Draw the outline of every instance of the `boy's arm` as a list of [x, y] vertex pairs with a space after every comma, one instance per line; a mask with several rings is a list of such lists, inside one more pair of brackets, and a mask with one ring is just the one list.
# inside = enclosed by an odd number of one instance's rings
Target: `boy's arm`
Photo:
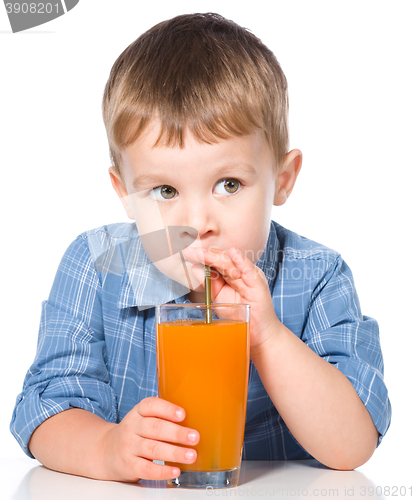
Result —
[[144, 399], [129, 412], [119, 424], [110, 423], [88, 411], [76, 408], [63, 411], [44, 421], [34, 432], [29, 442], [29, 450], [41, 463], [52, 470], [102, 480], [110, 480], [136, 482], [142, 478], [157, 480], [169, 479], [179, 476], [180, 471], [177, 467], [155, 464], [152, 460], [157, 460], [190, 464], [196, 460], [196, 451], [188, 447], [199, 443], [199, 434], [195, 430], [184, 427], [179, 424], [186, 417], [183, 409], [171, 403], [155, 397], [149, 397]]
[[26, 375], [21, 393], [17, 398], [10, 426], [11, 431], [26, 454], [32, 456], [27, 445], [34, 431], [39, 428], [43, 422], [59, 413], [76, 407], [90, 412], [109, 422], [116, 422], [116, 395], [110, 384], [110, 378], [105, 357], [104, 327], [102, 320], [102, 293], [100, 280], [94, 268], [88, 244], [84, 236], [79, 236], [70, 245], [62, 258], [55, 277], [48, 300], [43, 302], [36, 356]]
[[251, 357], [269, 396], [288, 428], [304, 449], [327, 466], [337, 469], [352, 469], [364, 463], [373, 453], [378, 441], [378, 428], [383, 432], [389, 427], [390, 406], [382, 376], [382, 359], [375, 320], [362, 317], [351, 272], [339, 256], [334, 260], [313, 290], [300, 338], [281, 323], [277, 318], [267, 279], [263, 272], [234, 247], [227, 252], [217, 250], [208, 252], [199, 250], [190, 251], [188, 246], [184, 251], [185, 258], [197, 264], [192, 269], [197, 278], [204, 272], [197, 263], [204, 263], [214, 267], [221, 274], [213, 279], [211, 289], [214, 303], [241, 303], [250, 304], [250, 341]]
[[103, 439], [108, 430], [117, 424], [109, 423], [97, 415], [85, 410], [74, 408], [59, 413], [45, 420], [33, 433], [28, 445], [29, 450], [37, 460], [47, 467], [56, 471], [98, 479], [105, 479], [105, 474], [102, 449]]
[[379, 435], [370, 415], [351, 383], [342, 372], [320, 357], [276, 318], [276, 323], [271, 327], [269, 339], [262, 344], [251, 349], [251, 357], [266, 390], [277, 410], [296, 439], [310, 454], [322, 463], [332, 468], [346, 470], [353, 469], [365, 463], [372, 455], [377, 445]]
[[[18, 396], [12, 417], [11, 430], [26, 453], [53, 470], [100, 479], [135, 481], [141, 479], [163, 479], [177, 477], [180, 472], [178, 468], [155, 464], [154, 460], [192, 464], [196, 459], [196, 452], [188, 447], [198, 443], [199, 434], [178, 424], [186, 417], [182, 409], [158, 398], [143, 398], [117, 425], [117, 401], [116, 394], [110, 383], [110, 377], [105, 357], [105, 342], [103, 318], [101, 280], [94, 267], [89, 245], [84, 237], [80, 236], [70, 245], [60, 263], [48, 301], [43, 303], [36, 357], [27, 373], [22, 393]], [[179, 409], [181, 417], [175, 414]]]

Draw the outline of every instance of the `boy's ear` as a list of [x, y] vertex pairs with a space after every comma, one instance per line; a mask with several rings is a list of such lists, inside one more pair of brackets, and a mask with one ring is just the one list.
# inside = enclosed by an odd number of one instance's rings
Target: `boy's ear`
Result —
[[283, 164], [280, 168], [276, 178], [274, 202], [275, 206], [283, 205], [287, 200], [294, 186], [302, 165], [302, 151], [295, 149], [286, 154]]
[[134, 217], [129, 197], [128, 192], [120, 175], [116, 169], [112, 165], [109, 169], [110, 178], [113, 187], [120, 199], [122, 203], [128, 217], [134, 220]]

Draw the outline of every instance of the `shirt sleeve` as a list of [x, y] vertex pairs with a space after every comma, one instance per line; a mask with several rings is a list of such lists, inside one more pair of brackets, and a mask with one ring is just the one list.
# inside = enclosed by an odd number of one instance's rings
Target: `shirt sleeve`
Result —
[[379, 433], [378, 446], [390, 425], [391, 417], [391, 407], [386, 386], [384, 380], [384, 366], [379, 336], [378, 324], [375, 319], [362, 315], [360, 305], [351, 270], [339, 255], [312, 294], [307, 321], [302, 336], [302, 340], [321, 357], [335, 366], [349, 379], [357, 393], [369, 412]]
[[36, 356], [26, 375], [22, 391], [17, 398], [10, 426], [11, 431], [24, 451], [29, 457], [34, 458], [27, 446], [33, 431], [46, 419], [62, 411], [72, 408], [83, 408], [111, 422], [116, 422], [116, 396], [111, 386], [105, 360], [105, 346], [101, 305], [101, 285], [97, 273], [94, 269], [87, 242], [81, 235], [69, 247], [60, 263], [48, 300], [43, 302]]

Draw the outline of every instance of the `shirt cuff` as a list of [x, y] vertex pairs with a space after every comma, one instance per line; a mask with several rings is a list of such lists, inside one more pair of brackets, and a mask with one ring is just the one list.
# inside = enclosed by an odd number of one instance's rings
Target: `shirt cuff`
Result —
[[347, 358], [346, 361], [342, 360], [334, 364], [349, 380], [367, 409], [379, 434], [379, 438], [377, 446], [380, 444], [390, 425], [391, 419], [391, 406], [383, 376], [380, 372], [373, 367], [365, 363], [361, 360], [357, 360], [353, 358]]
[[94, 379], [79, 377], [68, 377], [64, 378], [58, 378], [48, 381], [42, 382], [23, 391], [17, 398], [10, 426], [10, 430], [25, 453], [31, 458], [35, 458], [27, 447], [32, 434], [39, 425], [48, 418], [67, 409], [76, 408], [81, 408], [97, 415], [109, 422], [116, 423], [117, 415], [116, 397], [114, 391], [109, 384]]

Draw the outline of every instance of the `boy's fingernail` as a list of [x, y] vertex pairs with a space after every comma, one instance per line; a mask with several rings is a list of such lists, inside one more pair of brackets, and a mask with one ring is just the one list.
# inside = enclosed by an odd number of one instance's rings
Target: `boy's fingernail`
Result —
[[177, 418], [183, 418], [184, 414], [183, 410], [176, 410], [175, 413]]
[[185, 454], [185, 458], [188, 460], [192, 460], [194, 457], [195, 452], [193, 451], [187, 451]]
[[188, 437], [189, 441], [193, 442], [194, 441], [196, 440], [197, 436], [198, 435], [194, 432], [192, 431], [188, 433]]

